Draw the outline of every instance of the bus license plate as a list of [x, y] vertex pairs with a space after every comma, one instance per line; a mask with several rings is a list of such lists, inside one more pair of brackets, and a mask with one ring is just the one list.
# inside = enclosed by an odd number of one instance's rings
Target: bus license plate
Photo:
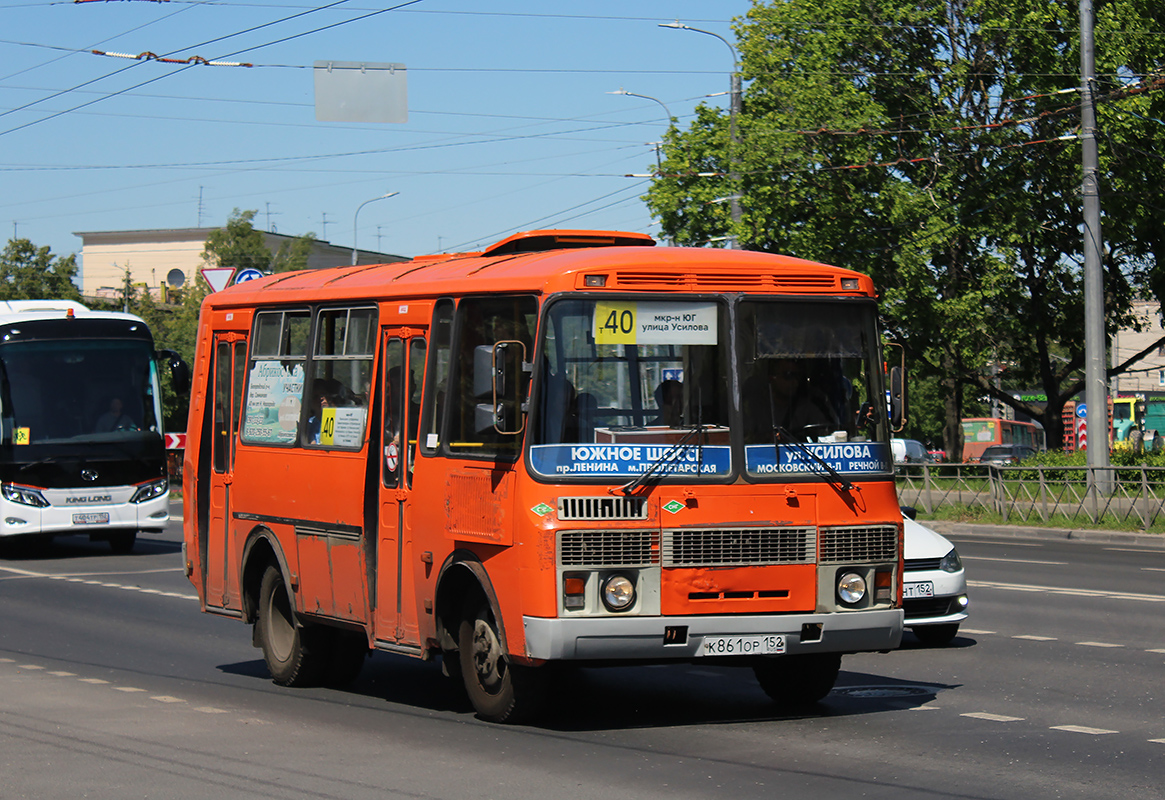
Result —
[[903, 599], [929, 598], [934, 596], [934, 587], [933, 582], [927, 581], [922, 582], [910, 583], [904, 584], [903, 591]]
[[786, 641], [784, 635], [763, 635], [721, 636], [705, 636], [702, 643], [701, 656], [726, 656], [782, 654], [786, 652]]
[[73, 524], [78, 525], [109, 524], [109, 512], [95, 512], [93, 513], [74, 513], [72, 517]]

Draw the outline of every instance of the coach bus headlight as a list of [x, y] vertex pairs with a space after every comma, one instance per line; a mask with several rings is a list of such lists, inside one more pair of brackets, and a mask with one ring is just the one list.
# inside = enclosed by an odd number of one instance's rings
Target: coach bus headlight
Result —
[[10, 501], [24, 505], [41, 508], [48, 507], [49, 503], [38, 489], [6, 483], [2, 487], [2, 493], [4, 498]]
[[867, 587], [865, 579], [857, 573], [847, 572], [840, 577], [837, 588], [838, 597], [844, 604], [855, 605], [861, 602], [866, 595]]
[[130, 503], [139, 504], [161, 496], [165, 493], [168, 487], [168, 483], [167, 479], [163, 478], [141, 484], [130, 500]]
[[612, 574], [603, 582], [601, 595], [604, 605], [611, 611], [623, 611], [631, 607], [635, 601], [635, 590], [634, 583], [626, 576], [622, 574]]

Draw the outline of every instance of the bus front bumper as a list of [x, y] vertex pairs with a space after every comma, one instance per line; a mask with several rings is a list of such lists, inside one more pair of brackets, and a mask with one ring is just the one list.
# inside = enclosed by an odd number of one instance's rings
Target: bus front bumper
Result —
[[677, 660], [717, 656], [721, 653], [706, 653], [705, 641], [772, 636], [783, 636], [784, 655], [831, 652], [848, 653], [891, 650], [899, 647], [903, 629], [903, 612], [900, 608], [856, 612], [766, 616], [623, 617], [612, 616], [569, 618], [523, 617], [527, 657], [542, 660]]

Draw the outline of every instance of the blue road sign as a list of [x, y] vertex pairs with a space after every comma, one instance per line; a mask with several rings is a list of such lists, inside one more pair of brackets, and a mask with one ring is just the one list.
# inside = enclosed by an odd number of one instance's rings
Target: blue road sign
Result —
[[262, 272], [253, 268], [248, 268], [240, 271], [236, 276], [233, 282], [237, 285], [249, 281], [257, 279], [263, 276]]

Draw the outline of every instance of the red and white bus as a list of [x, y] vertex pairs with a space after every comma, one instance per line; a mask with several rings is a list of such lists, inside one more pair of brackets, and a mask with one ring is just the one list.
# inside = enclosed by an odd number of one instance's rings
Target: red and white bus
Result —
[[881, 354], [873, 282], [857, 272], [756, 252], [658, 247], [644, 234], [594, 231], [538, 231], [515, 235], [478, 253], [424, 257], [407, 262], [279, 274], [211, 294], [202, 305], [184, 469], [185, 566], [205, 611], [249, 622], [275, 682], [288, 685], [349, 681], [372, 649], [442, 661], [446, 673], [460, 677], [480, 717], [496, 721], [522, 720], [537, 710], [553, 662], [593, 665], [704, 661], [750, 666], [769, 696], [788, 705], [816, 702], [832, 689], [844, 653], [892, 650], [901, 638], [901, 517], [895, 491]]

